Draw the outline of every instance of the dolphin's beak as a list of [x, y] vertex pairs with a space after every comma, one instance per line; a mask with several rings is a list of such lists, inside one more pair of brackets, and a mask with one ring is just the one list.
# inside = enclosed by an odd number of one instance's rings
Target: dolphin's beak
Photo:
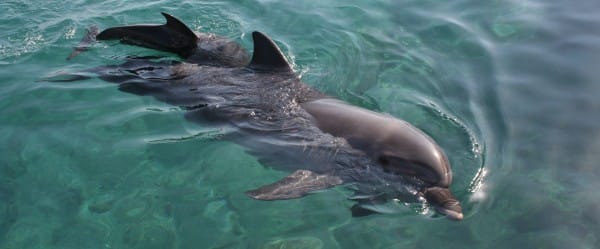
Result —
[[459, 221], [463, 219], [464, 217], [463, 212], [462, 214], [462, 209], [459, 202], [446, 202], [448, 203], [444, 203], [444, 205], [440, 207], [435, 207], [437, 211], [441, 214], [445, 215], [447, 218], [452, 220]]
[[448, 218], [452, 220], [458, 221], [463, 219], [464, 217], [460, 203], [452, 194], [447, 188], [435, 187], [432, 187], [425, 189], [424, 194], [425, 199], [434, 207], [437, 212], [444, 215]]
[[463, 219], [463, 214], [461, 213], [450, 211], [452, 212], [446, 215], [446, 217], [450, 218], [448, 219], [459, 221]]

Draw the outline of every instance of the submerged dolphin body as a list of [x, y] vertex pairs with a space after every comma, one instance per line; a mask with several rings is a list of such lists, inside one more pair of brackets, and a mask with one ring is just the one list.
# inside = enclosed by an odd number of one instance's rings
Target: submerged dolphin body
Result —
[[[454, 220], [461, 220], [463, 216], [460, 204], [448, 189], [452, 181], [452, 174], [448, 160], [441, 148], [427, 135], [408, 123], [388, 115], [377, 113], [334, 99], [311, 88], [298, 78], [275, 43], [261, 32], [253, 32], [254, 50], [251, 59], [241, 46], [227, 39], [208, 34], [194, 33], [178, 19], [163, 13], [168, 22], [163, 25], [139, 25], [109, 28], [96, 35], [97, 40], [117, 39], [123, 42], [174, 53], [183, 58], [185, 62], [155, 61], [144, 58], [131, 58], [122, 65], [101, 67], [91, 70], [105, 80], [118, 83], [120, 90], [140, 95], [150, 95], [161, 101], [184, 108], [186, 119], [229, 126], [235, 131], [225, 137], [244, 146], [264, 164], [294, 173], [274, 183], [246, 192], [252, 198], [263, 200], [274, 200], [298, 198], [317, 190], [325, 189], [338, 185], [351, 185], [361, 195], [355, 198], [361, 205], [390, 200], [409, 193], [423, 198], [439, 212]], [[359, 204], [356, 215], [362, 215]]]

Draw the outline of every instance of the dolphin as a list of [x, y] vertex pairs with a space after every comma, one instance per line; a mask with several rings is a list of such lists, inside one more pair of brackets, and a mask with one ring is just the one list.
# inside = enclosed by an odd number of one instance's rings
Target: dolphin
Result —
[[207, 124], [229, 126], [231, 131], [225, 138], [242, 145], [263, 164], [292, 173], [278, 181], [246, 192], [251, 198], [259, 200], [279, 200], [299, 198], [316, 191], [342, 185], [352, 189], [358, 194], [351, 198], [359, 203], [352, 208], [354, 217], [371, 213], [365, 206], [387, 201], [410, 194], [413, 201], [424, 200], [439, 213], [453, 220], [463, 220], [462, 206], [449, 189], [452, 182], [452, 171], [447, 157], [439, 145], [429, 136], [406, 121], [349, 104], [317, 91], [300, 80], [275, 42], [261, 32], [252, 32], [254, 46], [252, 56], [240, 45], [226, 38], [211, 34], [194, 32], [178, 19], [162, 12], [167, 21], [164, 25], [135, 25], [109, 28], [97, 34], [96, 40], [118, 40], [122, 42], [177, 54], [183, 61], [158, 60], [146, 57], [129, 58], [122, 65], [104, 66], [88, 70], [104, 80], [119, 84], [119, 90], [139, 95], [146, 95], [182, 108], [186, 119]]

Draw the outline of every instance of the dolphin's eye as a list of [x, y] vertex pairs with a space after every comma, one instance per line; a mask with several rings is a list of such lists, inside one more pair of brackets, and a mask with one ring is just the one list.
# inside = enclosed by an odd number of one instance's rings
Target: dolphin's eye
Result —
[[390, 164], [390, 162], [388, 158], [384, 156], [380, 156], [382, 157], [379, 157], [378, 161], [381, 165], [386, 166]]
[[402, 174], [401, 173], [398, 169], [396, 163], [396, 159], [393, 157], [386, 156], [382, 156], [378, 158], [378, 162], [382, 167], [383, 171], [386, 173], [390, 173], [396, 175]]

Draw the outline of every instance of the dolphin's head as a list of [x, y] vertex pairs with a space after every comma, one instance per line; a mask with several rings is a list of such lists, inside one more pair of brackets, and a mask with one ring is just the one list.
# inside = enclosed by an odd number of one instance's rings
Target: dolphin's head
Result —
[[461, 220], [463, 217], [461, 205], [448, 189], [452, 182], [452, 174], [449, 161], [442, 149], [435, 141], [423, 132], [405, 121], [398, 120], [394, 122], [390, 122], [379, 131], [379, 138], [375, 151], [376, 158], [385, 173], [413, 177], [423, 182], [423, 186], [427, 188], [422, 193], [427, 202], [433, 206], [438, 213], [445, 215], [449, 218], [455, 220]]
[[424, 197], [435, 209], [439, 213], [444, 215], [450, 219], [455, 220], [462, 220], [463, 218], [462, 208], [459, 202], [447, 188], [431, 187], [424, 190]]
[[423, 132], [405, 121], [395, 120], [381, 130], [378, 141], [374, 147], [374, 152], [372, 154], [386, 172], [407, 176], [411, 176], [423, 181], [429, 186], [449, 187], [452, 181], [452, 174], [449, 161], [442, 149], [428, 136]]

